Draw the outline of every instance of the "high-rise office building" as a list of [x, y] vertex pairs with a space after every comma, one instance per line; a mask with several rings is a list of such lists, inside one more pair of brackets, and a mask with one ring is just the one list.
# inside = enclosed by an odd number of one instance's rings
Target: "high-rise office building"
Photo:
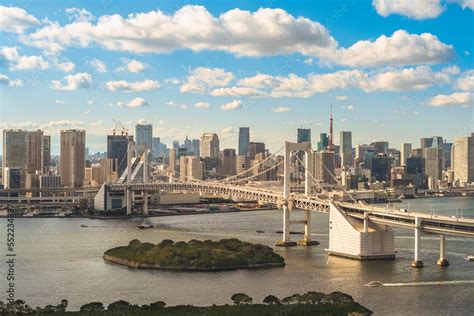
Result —
[[240, 127], [239, 130], [239, 134], [238, 155], [241, 156], [248, 156], [249, 154], [250, 134], [249, 127]]
[[371, 145], [374, 149], [376, 154], [383, 154], [388, 155], [389, 143], [385, 141], [379, 141], [371, 143]]
[[330, 151], [313, 152], [312, 162], [313, 166], [312, 170], [314, 178], [319, 181], [325, 183], [334, 184], [335, 182], [334, 178], [335, 174], [335, 159], [334, 157], [335, 153]]
[[[245, 173], [244, 172], [250, 168], [250, 158], [247, 156], [242, 155], [238, 155], [236, 158], [236, 174], [248, 175]], [[250, 172], [247, 174], [250, 175]]]
[[299, 128], [297, 130], [297, 142], [300, 143], [307, 142], [311, 142], [311, 129]]
[[340, 134], [340, 148], [341, 166], [352, 166], [353, 164], [353, 160], [352, 143], [352, 133], [349, 131], [341, 131]]
[[425, 172], [424, 172], [427, 177], [431, 177], [435, 182], [441, 179], [442, 171], [442, 148], [434, 147], [429, 148], [424, 148], [423, 154], [425, 161]]
[[400, 157], [400, 165], [402, 166], [406, 166], [406, 162], [407, 158], [411, 157], [412, 148], [412, 144], [410, 143], [403, 143], [401, 144]]
[[3, 130], [3, 146], [2, 165], [2, 169], [5, 174], [5, 168], [19, 168], [22, 173], [26, 172], [27, 158], [27, 147], [28, 149], [27, 140], [27, 131], [23, 130], [17, 130], [10, 129], [6, 130]]
[[177, 153], [177, 149], [176, 148], [172, 148], [170, 149], [169, 158], [169, 171], [171, 171], [173, 175], [174, 175], [177, 168], [176, 167]]
[[193, 156], [182, 156], [179, 163], [180, 167], [180, 181], [185, 182], [196, 180], [203, 180], [203, 166], [201, 161], [199, 157]]
[[319, 151], [326, 150], [326, 149], [328, 145], [328, 138], [327, 133], [320, 133], [320, 139], [317, 145], [317, 150]]
[[217, 134], [213, 133], [205, 133], [201, 135], [200, 146], [200, 156], [204, 158], [208, 157], [213, 158], [219, 158], [219, 139]]
[[198, 139], [193, 139], [192, 142], [192, 148], [193, 156], [201, 157], [200, 156], [200, 140]]
[[186, 150], [187, 155], [193, 155], [193, 151], [192, 142], [190, 139], [189, 140], [187, 135], [186, 137], [183, 144], [183, 148], [187, 149]]
[[443, 147], [443, 169], [447, 169], [446, 170], [451, 168], [451, 158], [453, 143], [444, 143], [442, 149]]
[[432, 146], [433, 138], [420, 138], [420, 148], [424, 149], [425, 148], [430, 148]]
[[85, 153], [86, 134], [85, 130], [80, 130], [73, 129], [69, 130], [61, 130], [60, 135], [60, 172], [62, 184], [69, 187], [81, 187], [85, 178], [85, 159], [86, 161]]
[[389, 181], [390, 179], [390, 160], [388, 157], [384, 156], [376, 156], [371, 159], [371, 176], [374, 182], [375, 181]]
[[160, 137], [153, 137], [152, 140], [152, 156], [156, 158], [161, 157], [160, 148], [161, 141]]
[[472, 133], [471, 136], [466, 137], [462, 136], [458, 136], [454, 138], [454, 142], [452, 150], [453, 151], [452, 156], [453, 158], [451, 162], [454, 170], [454, 177], [456, 182], [458, 182], [462, 186], [474, 182], [474, 133]]
[[232, 176], [236, 174], [236, 153], [234, 149], [224, 149], [223, 151], [222, 160], [222, 164], [223, 174], [226, 176]]
[[[151, 124], [137, 124], [135, 130], [135, 135], [136, 145], [146, 145], [148, 150], [152, 151], [153, 137], [153, 129]], [[139, 150], [136, 152], [141, 153], [142, 151], [143, 150]]]
[[51, 165], [51, 136], [47, 135], [43, 135], [43, 172], [46, 173], [49, 169]]
[[119, 178], [125, 170], [127, 166], [127, 156], [128, 144], [129, 140], [133, 143], [133, 136], [119, 135], [107, 135], [107, 158], [112, 159], [117, 159], [117, 169]]
[[39, 130], [37, 131], [30, 131], [26, 133], [27, 139], [27, 160], [26, 173], [32, 174], [36, 174], [37, 170], [39, 173], [43, 172], [43, 132]]
[[261, 142], [250, 142], [249, 149], [249, 153], [248, 155], [251, 159], [255, 159], [255, 156], [258, 154], [265, 154], [265, 144]]

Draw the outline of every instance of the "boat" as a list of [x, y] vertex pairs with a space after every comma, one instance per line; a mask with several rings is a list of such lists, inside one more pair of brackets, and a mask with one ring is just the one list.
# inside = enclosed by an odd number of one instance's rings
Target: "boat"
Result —
[[80, 227], [88, 227], [88, 225], [82, 224], [81, 223]]
[[265, 233], [265, 231], [263, 230], [258, 230], [255, 232], [260, 233]]
[[470, 261], [474, 261], [474, 255], [469, 255], [468, 257], [467, 255], [467, 260]]
[[383, 283], [379, 281], [373, 281], [366, 283], [365, 286], [372, 287], [382, 287], [383, 285]]
[[154, 228], [154, 225], [147, 219], [149, 218], [145, 218], [143, 222], [141, 223], [143, 224], [138, 225], [137, 228], [140, 229], [145, 229]]

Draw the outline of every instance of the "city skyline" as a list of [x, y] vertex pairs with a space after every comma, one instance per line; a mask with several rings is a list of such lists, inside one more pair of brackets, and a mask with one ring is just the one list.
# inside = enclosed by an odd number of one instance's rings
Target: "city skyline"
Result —
[[[186, 137], [197, 138], [204, 132], [220, 134], [221, 148], [237, 148], [239, 126], [250, 126], [252, 141], [265, 143], [270, 150], [280, 148], [280, 139], [296, 139], [295, 128], [311, 128], [314, 148], [316, 135], [329, 132], [329, 106], [333, 105], [335, 135], [342, 131], [353, 131], [353, 145], [385, 139], [398, 148], [402, 142], [417, 143], [421, 136], [441, 135], [451, 141], [458, 135], [469, 135], [474, 125], [472, 57], [473, 43], [466, 39], [466, 33], [472, 33], [473, 6], [461, 1], [436, 1], [427, 9], [409, 8], [382, 4], [386, 1], [365, 2], [339, 1], [321, 2], [316, 10], [308, 10], [311, 4], [278, 2], [267, 5], [255, 3], [230, 4], [195, 1], [193, 6], [178, 2], [146, 2], [132, 9], [123, 4], [88, 4], [75, 8], [59, 2], [50, 2], [46, 5], [30, 4], [26, 7], [1, 6], [2, 25], [0, 85], [2, 100], [0, 128], [42, 129], [51, 139], [51, 154], [59, 154], [59, 130], [73, 128], [87, 129], [87, 144], [91, 152], [106, 151], [106, 137], [115, 125], [112, 119], [120, 121], [131, 131], [137, 123], [153, 124], [153, 135], [168, 144]], [[125, 33], [135, 31], [141, 34], [135, 42], [126, 36], [118, 43], [100, 30], [114, 22]], [[262, 23], [273, 26], [276, 35], [257, 32]], [[184, 43], [163, 31], [180, 29], [185, 39]], [[145, 23], [154, 26], [156, 33], [145, 32]], [[244, 18], [248, 22], [244, 28], [240, 23]], [[368, 23], [359, 24], [361, 17]], [[423, 57], [417, 48], [423, 47]], [[387, 48], [381, 55], [382, 44]]]

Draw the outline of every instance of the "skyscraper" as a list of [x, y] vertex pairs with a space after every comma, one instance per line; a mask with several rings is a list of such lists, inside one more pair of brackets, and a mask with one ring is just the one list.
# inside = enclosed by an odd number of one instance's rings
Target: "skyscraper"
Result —
[[161, 141], [160, 137], [153, 137], [152, 140], [152, 153], [153, 157], [157, 158], [160, 157], [161, 153], [160, 152], [160, 147]]
[[107, 135], [107, 158], [112, 159], [117, 159], [117, 166], [118, 177], [120, 177], [125, 170], [127, 166], [127, 158], [128, 140], [133, 141], [133, 136], [121, 135]]
[[236, 174], [236, 157], [237, 157], [234, 149], [224, 149], [223, 152], [222, 162], [223, 170], [223, 174], [227, 176], [231, 176]]
[[472, 133], [471, 136], [466, 137], [460, 136], [455, 137], [452, 152], [453, 150], [453, 158], [452, 163], [454, 171], [454, 175], [455, 181], [459, 181], [460, 186], [465, 186], [466, 184], [474, 182], [474, 133]]
[[205, 133], [201, 135], [200, 146], [200, 156], [204, 158], [208, 157], [213, 158], [219, 158], [219, 139], [217, 134], [213, 133]]
[[183, 146], [186, 149], [187, 155], [191, 155], [193, 154], [192, 141], [188, 139], [188, 137], [187, 135], [184, 141]]
[[195, 156], [181, 156], [180, 159], [180, 181], [184, 182], [188, 182], [194, 180], [203, 180], [203, 165], [199, 158]]
[[[148, 150], [152, 151], [153, 137], [153, 132], [152, 125], [150, 124], [137, 124], [136, 126], [135, 133], [136, 145], [146, 145], [148, 149]], [[141, 151], [142, 150], [137, 151], [140, 153]]]
[[325, 183], [334, 184], [335, 182], [333, 177], [335, 174], [335, 165], [334, 152], [326, 151], [319, 152], [313, 152], [313, 159], [312, 157], [313, 168], [312, 169], [314, 178], [319, 181]]
[[39, 130], [37, 131], [31, 131], [27, 132], [27, 161], [26, 172], [30, 174], [34, 174], [38, 171], [43, 173], [43, 132]]
[[5, 168], [18, 168], [24, 173], [26, 168], [27, 162], [27, 131], [23, 130], [16, 130], [11, 129], [7, 130], [3, 130], [3, 148], [2, 165], [2, 169], [5, 175]]
[[248, 156], [249, 154], [250, 134], [249, 127], [240, 127], [239, 130], [239, 140], [238, 155], [241, 156]]
[[425, 175], [432, 178], [434, 182], [441, 179], [442, 171], [442, 148], [434, 147], [429, 148], [424, 148], [423, 155], [425, 159]]
[[51, 165], [51, 136], [47, 135], [43, 135], [43, 172], [47, 173], [48, 170]]
[[407, 158], [411, 157], [412, 148], [412, 144], [410, 143], [402, 143], [401, 145], [401, 149], [400, 153], [401, 153], [400, 161], [400, 165], [402, 166], [406, 166], [406, 162]]
[[352, 166], [353, 164], [352, 142], [352, 133], [349, 131], [341, 131], [340, 134], [340, 148], [341, 166]]
[[320, 133], [320, 140], [317, 145], [317, 150], [319, 151], [326, 150], [328, 146], [328, 138], [327, 133]]
[[200, 155], [200, 140], [198, 139], [193, 139], [192, 142], [192, 147], [193, 155], [199, 157]]
[[311, 129], [299, 128], [297, 130], [297, 142], [300, 143], [307, 142], [311, 142]]
[[61, 130], [60, 135], [60, 169], [61, 181], [64, 186], [75, 187], [81, 187], [85, 178], [85, 152], [86, 134], [85, 130], [80, 130], [72, 129], [70, 130]]
[[265, 144], [261, 142], [250, 142], [249, 149], [249, 155], [248, 155], [251, 159], [255, 159], [255, 156], [258, 154], [265, 154]]

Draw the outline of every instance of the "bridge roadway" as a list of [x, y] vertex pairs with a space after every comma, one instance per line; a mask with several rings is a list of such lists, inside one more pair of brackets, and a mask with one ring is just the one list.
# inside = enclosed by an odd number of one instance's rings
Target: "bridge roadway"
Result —
[[[388, 210], [384, 208], [371, 205], [352, 203], [334, 201], [327, 199], [321, 199], [315, 196], [308, 197], [301, 194], [291, 194], [289, 201], [284, 201], [282, 192], [228, 184], [208, 182], [166, 183], [138, 183], [130, 185], [130, 190], [141, 192], [176, 191], [185, 191], [238, 197], [252, 200], [256, 200], [275, 205], [279, 208], [287, 202], [290, 208], [314, 211], [328, 213], [331, 201], [335, 203], [346, 212], [347, 215], [364, 221], [364, 215], [370, 221], [376, 223], [399, 228], [416, 229], [415, 220], [417, 217], [421, 222], [421, 230], [427, 233], [431, 233], [469, 237], [474, 237], [474, 219], [442, 216], [411, 212], [404, 212], [397, 210]], [[108, 184], [108, 190], [117, 192], [126, 190], [126, 184]]]

